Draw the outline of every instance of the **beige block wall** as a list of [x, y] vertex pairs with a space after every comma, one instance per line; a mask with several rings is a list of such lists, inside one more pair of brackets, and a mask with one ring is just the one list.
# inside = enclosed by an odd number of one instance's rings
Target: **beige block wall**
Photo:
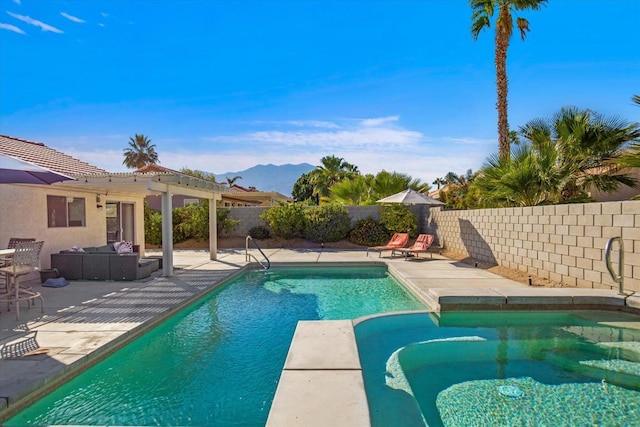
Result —
[[[96, 201], [96, 192], [77, 191], [55, 186], [36, 186], [0, 184], [0, 247], [5, 247], [11, 237], [30, 237], [45, 241], [41, 254], [41, 268], [50, 268], [50, 254], [58, 252], [76, 245], [81, 247], [102, 245], [106, 244], [106, 215], [104, 207], [98, 209]], [[82, 227], [63, 227], [49, 228], [47, 218], [47, 195], [85, 197], [85, 205], [86, 225]], [[144, 246], [144, 225], [143, 196], [122, 195], [118, 196], [110, 194], [108, 199], [126, 202], [133, 202], [135, 206], [135, 228], [136, 244], [140, 244], [142, 253]], [[101, 194], [102, 206], [107, 198], [105, 194]]]
[[[466, 255], [481, 262], [500, 265], [573, 286], [595, 288], [617, 288], [606, 267], [604, 256], [608, 238], [619, 236], [623, 239], [625, 252], [624, 273], [626, 290], [640, 291], [640, 201], [615, 202], [459, 211], [444, 211], [432, 208], [425, 216], [426, 231], [437, 235], [439, 244], [450, 250]], [[612, 255], [613, 266], [617, 268], [618, 251], [615, 243]]]

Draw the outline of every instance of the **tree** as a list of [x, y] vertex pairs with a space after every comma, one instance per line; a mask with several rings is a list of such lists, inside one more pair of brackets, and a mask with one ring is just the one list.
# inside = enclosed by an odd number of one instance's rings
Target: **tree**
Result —
[[372, 176], [366, 176], [358, 175], [350, 179], [345, 179], [335, 184], [331, 188], [331, 195], [330, 199], [344, 205], [353, 206], [370, 204], [374, 203], [371, 196], [372, 191], [371, 182]]
[[442, 187], [440, 186], [447, 184], [447, 182], [444, 178], [440, 178], [440, 177], [434, 180], [432, 184], [436, 185], [438, 190]]
[[155, 144], [151, 144], [151, 140], [142, 134], [135, 134], [135, 136], [131, 137], [128, 143], [129, 147], [124, 150], [124, 158], [123, 165], [131, 169], [138, 169], [146, 165], [158, 163], [158, 155], [155, 150]]
[[215, 175], [212, 173], [202, 171], [198, 170], [193, 170], [186, 167], [180, 168], [180, 172], [189, 175], [193, 176], [197, 178], [209, 181], [215, 183], [216, 181]]
[[311, 183], [311, 178], [310, 173], [303, 173], [294, 184], [292, 190], [291, 195], [295, 202], [312, 201], [315, 205], [317, 202], [313, 196], [313, 186]]
[[562, 109], [550, 119], [534, 119], [520, 129], [523, 141], [508, 160], [494, 155], [486, 162], [473, 184], [478, 190], [479, 199], [484, 206], [527, 206], [554, 203], [582, 202], [590, 200], [589, 192], [592, 188], [607, 193], [617, 191], [620, 185], [636, 186], [638, 182], [629, 175], [622, 172], [616, 162], [620, 159], [627, 144], [640, 138], [640, 125], [615, 118], [607, 118], [591, 111], [570, 107]]
[[336, 183], [346, 178], [359, 174], [357, 167], [347, 162], [342, 158], [333, 155], [331, 156], [326, 156], [321, 159], [321, 165], [310, 172], [311, 182], [314, 188], [313, 193], [317, 198], [330, 196], [330, 188]]
[[[640, 167], [640, 141], [636, 141], [628, 146], [628, 151], [623, 154], [617, 161], [618, 165], [622, 167]], [[636, 104], [640, 106], [640, 95], [634, 95], [631, 100]]]
[[[513, 31], [513, 16], [517, 11], [530, 9], [538, 11], [548, 0], [470, 0], [470, 5], [473, 10], [471, 31], [473, 38], [477, 41], [480, 31], [490, 27], [495, 10], [498, 9], [498, 14], [495, 21], [495, 57], [497, 98], [499, 154], [500, 158], [509, 160], [510, 156], [510, 145], [511, 141], [507, 115], [507, 105], [508, 83], [506, 65], [508, 48]], [[521, 39], [524, 40], [529, 29], [529, 22], [524, 18], [516, 17], [516, 25], [520, 31]]]

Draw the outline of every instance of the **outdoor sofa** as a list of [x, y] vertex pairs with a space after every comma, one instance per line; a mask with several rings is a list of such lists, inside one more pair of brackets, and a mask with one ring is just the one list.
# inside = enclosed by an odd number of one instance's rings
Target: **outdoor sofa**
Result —
[[141, 259], [137, 251], [126, 253], [118, 253], [112, 244], [98, 247], [90, 247], [74, 250], [67, 250], [51, 254], [51, 269], [57, 269], [59, 276], [71, 280], [125, 281], [139, 280], [150, 276], [151, 273], [159, 268], [159, 261], [155, 259]]

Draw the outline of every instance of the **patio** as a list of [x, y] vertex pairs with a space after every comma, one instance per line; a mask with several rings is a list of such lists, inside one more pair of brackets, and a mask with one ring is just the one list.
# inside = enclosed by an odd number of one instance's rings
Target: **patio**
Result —
[[[118, 349], [122, 342], [143, 332], [246, 266], [244, 249], [219, 250], [217, 261], [210, 260], [208, 251], [187, 250], [174, 252], [174, 264], [177, 268], [174, 277], [161, 277], [158, 272], [148, 279], [135, 282], [90, 282], [74, 281], [64, 288], [43, 288], [37, 280], [30, 283], [41, 290], [45, 300], [44, 314], [40, 313], [39, 306], [21, 312], [21, 321], [16, 321], [13, 312], [7, 313], [5, 305], [0, 308], [0, 411], [4, 411], [33, 391], [64, 381], [79, 368], [97, 362], [101, 357]], [[436, 311], [468, 308], [529, 309], [551, 304], [567, 307], [591, 307], [612, 306], [640, 310], [640, 296], [618, 296], [615, 291], [568, 288], [532, 288], [479, 269], [435, 255], [433, 260], [428, 259], [404, 261], [403, 257], [390, 258], [386, 252], [382, 258], [366, 257], [364, 251], [352, 251], [321, 249], [264, 249], [272, 264], [295, 263], [385, 262], [394, 274]], [[297, 349], [304, 348], [304, 339], [296, 343]], [[280, 414], [275, 420], [286, 420], [288, 416]]]

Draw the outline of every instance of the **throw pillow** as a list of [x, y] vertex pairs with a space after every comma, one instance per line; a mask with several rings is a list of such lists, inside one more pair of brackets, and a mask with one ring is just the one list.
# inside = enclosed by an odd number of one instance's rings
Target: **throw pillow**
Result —
[[133, 243], [129, 241], [122, 241], [118, 247], [117, 250], [118, 253], [132, 253], [133, 251]]

